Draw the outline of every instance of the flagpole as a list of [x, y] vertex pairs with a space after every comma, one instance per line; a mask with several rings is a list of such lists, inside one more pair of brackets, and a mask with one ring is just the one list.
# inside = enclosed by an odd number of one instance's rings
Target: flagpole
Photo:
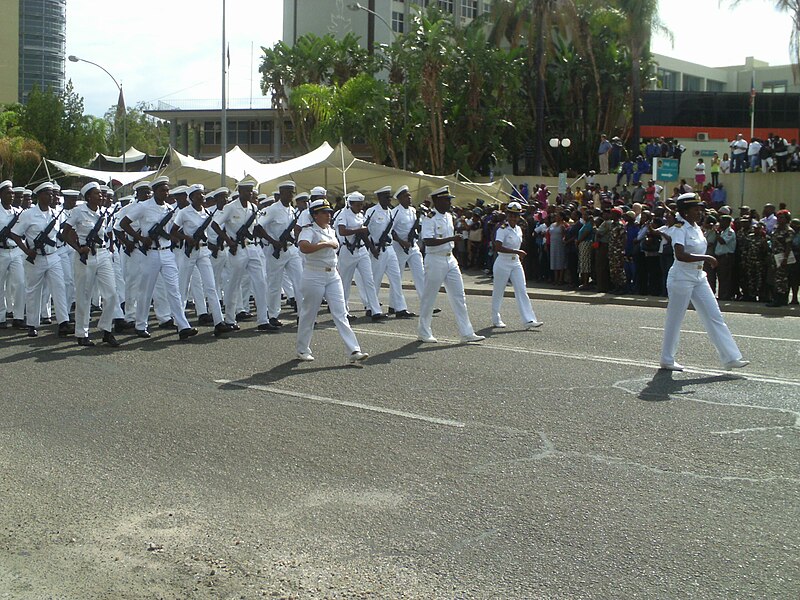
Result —
[[226, 0], [222, 0], [222, 75], [221, 98], [221, 186], [223, 187], [227, 184], [226, 171], [227, 133], [226, 87]]
[[754, 124], [755, 102], [755, 95], [756, 97], [755, 88], [755, 82], [754, 77], [755, 73], [753, 69], [751, 77], [751, 98], [750, 121], [750, 138], [751, 143], [754, 135]]

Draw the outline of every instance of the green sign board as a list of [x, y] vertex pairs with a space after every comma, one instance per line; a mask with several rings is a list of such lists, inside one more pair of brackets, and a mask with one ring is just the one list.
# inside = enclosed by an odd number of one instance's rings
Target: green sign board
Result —
[[716, 152], [716, 151], [712, 149], [710, 150], [700, 150], [698, 154], [702, 157], [713, 157], [713, 156]]
[[679, 162], [677, 159], [659, 158], [655, 160], [654, 169], [654, 180], [668, 182], [678, 181], [679, 177]]

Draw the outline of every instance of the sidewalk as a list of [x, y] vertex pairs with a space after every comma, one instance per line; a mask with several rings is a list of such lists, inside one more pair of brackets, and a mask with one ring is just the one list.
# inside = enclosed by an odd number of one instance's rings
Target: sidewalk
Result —
[[[590, 291], [579, 291], [542, 283], [528, 283], [528, 296], [534, 300], [549, 300], [604, 305], [608, 304], [641, 307], [666, 308], [668, 298], [632, 295], [615, 295]], [[772, 317], [780, 317], [787, 316], [800, 317], [800, 306], [793, 305], [777, 308], [768, 308], [763, 303], [726, 301], [719, 303], [722, 312], [756, 314]], [[464, 286], [467, 295], [491, 296], [493, 286], [492, 279], [481, 271], [470, 270], [463, 273]], [[414, 289], [410, 271], [406, 270], [403, 275], [403, 289]], [[513, 291], [509, 284], [505, 291], [505, 297], [513, 297]], [[388, 287], [388, 283], [384, 280], [382, 287]]]

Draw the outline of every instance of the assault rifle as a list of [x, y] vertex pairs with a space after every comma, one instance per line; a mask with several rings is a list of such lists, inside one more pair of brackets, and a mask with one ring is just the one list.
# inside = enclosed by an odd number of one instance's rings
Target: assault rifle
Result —
[[377, 241], [376, 247], [375, 245], [373, 249], [376, 249], [378, 255], [383, 251], [385, 247], [391, 240], [390, 234], [395, 218], [395, 213], [391, 217], [387, 226], [381, 234]]
[[281, 251], [285, 252], [288, 248], [288, 244], [292, 239], [292, 233], [297, 222], [300, 213], [296, 213], [294, 218], [289, 225], [281, 234], [278, 239], [278, 244], [273, 250], [272, 254], [275, 259], [279, 259]]
[[11, 230], [16, 223], [21, 213], [16, 213], [6, 226], [0, 231], [0, 245], [6, 246], [9, 235]]
[[184, 244], [184, 251], [187, 258], [190, 257], [191, 253], [198, 243], [206, 239], [205, 232], [213, 219], [214, 213], [209, 213], [208, 217], [204, 221], [197, 229], [192, 236], [192, 244]]
[[407, 238], [408, 248], [404, 247], [403, 250], [405, 254], [408, 254], [410, 248], [415, 242], [418, 236], [418, 229], [422, 215], [422, 210], [416, 210], [417, 215], [415, 221], [411, 229], [408, 234]]
[[[56, 247], [56, 242], [49, 238], [49, 234], [53, 229], [63, 211], [63, 208], [36, 237], [33, 242], [33, 248], [37, 253], [40, 252], [44, 255], [45, 246]], [[35, 262], [35, 257], [28, 256], [26, 259], [29, 263], [34, 264]]]
[[255, 220], [257, 213], [254, 209], [251, 214], [246, 223], [241, 226], [237, 232], [235, 238], [236, 245], [244, 247], [245, 241], [249, 239], [253, 239], [253, 235], [248, 232], [249, 228]]
[[[93, 228], [86, 237], [85, 241], [85, 245], [89, 247], [92, 255], [96, 255], [96, 251], [95, 246], [103, 242], [99, 235], [100, 226], [102, 225], [105, 220], [105, 215], [101, 214], [98, 218]], [[86, 265], [87, 263], [88, 256], [84, 254], [80, 254], [80, 262]]]
[[[176, 209], [170, 209], [160, 221], [152, 226], [148, 232], [148, 237], [151, 239], [152, 243], [157, 243], [161, 237], [168, 239], [171, 239], [169, 235], [165, 233], [164, 228], [171, 218]], [[143, 254], [147, 255], [147, 250], [140, 245], [139, 247]]]
[[[349, 253], [354, 254], [355, 250], [365, 245], [365, 234], [363, 233], [354, 234], [355, 241], [349, 242], [346, 235], [344, 238], [346, 247], [351, 252]], [[368, 227], [372, 217], [372, 212], [367, 218], [362, 225], [362, 227]]]

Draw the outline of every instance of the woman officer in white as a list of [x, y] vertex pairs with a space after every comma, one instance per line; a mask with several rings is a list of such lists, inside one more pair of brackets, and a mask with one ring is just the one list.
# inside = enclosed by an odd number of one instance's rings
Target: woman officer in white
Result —
[[297, 338], [297, 359], [305, 361], [314, 360], [310, 348], [314, 324], [323, 296], [327, 299], [329, 309], [339, 333], [349, 353], [349, 363], [367, 359], [368, 354], [361, 351], [356, 337], [349, 324], [341, 279], [337, 269], [337, 252], [339, 245], [335, 231], [329, 226], [333, 211], [326, 199], [318, 199], [310, 204], [309, 210], [314, 222], [302, 230], [297, 239], [300, 252], [305, 256], [305, 265], [301, 281], [302, 299], [299, 309], [299, 320]]
[[740, 368], [749, 364], [742, 356], [723, 318], [716, 300], [707, 280], [703, 267], [705, 262], [716, 268], [716, 258], [706, 254], [707, 246], [704, 234], [698, 223], [703, 211], [701, 202], [695, 193], [686, 193], [677, 198], [678, 213], [683, 217], [683, 223], [678, 223], [670, 231], [675, 260], [668, 274], [667, 285], [669, 296], [660, 364], [662, 369], [681, 371], [684, 367], [674, 361], [678, 345], [681, 325], [690, 301], [694, 307], [719, 355], [725, 369]]
[[505, 328], [506, 324], [501, 319], [500, 310], [506, 285], [511, 281], [521, 319], [525, 329], [540, 327], [543, 323], [537, 320], [527, 293], [524, 271], [520, 259], [526, 256], [525, 251], [521, 250], [522, 239], [522, 231], [518, 224], [522, 208], [521, 204], [517, 202], [510, 202], [506, 209], [506, 223], [498, 227], [495, 235], [494, 248], [497, 254], [493, 269], [492, 318], [493, 326], [497, 328]]
[[[103, 300], [103, 310], [97, 325], [103, 333], [102, 341], [113, 348], [120, 345], [112, 333], [113, 320], [124, 318], [118, 300], [116, 285], [116, 280], [112, 258], [105, 235], [105, 215], [100, 212], [101, 193], [99, 183], [92, 182], [85, 185], [80, 192], [86, 202], [73, 208], [63, 226], [63, 236], [69, 246], [76, 251], [73, 256], [73, 265], [76, 305], [75, 314], [77, 343], [81, 346], [95, 346], [89, 336], [91, 300], [91, 293], [95, 285]], [[95, 230], [97, 237], [94, 241], [86, 239]]]

